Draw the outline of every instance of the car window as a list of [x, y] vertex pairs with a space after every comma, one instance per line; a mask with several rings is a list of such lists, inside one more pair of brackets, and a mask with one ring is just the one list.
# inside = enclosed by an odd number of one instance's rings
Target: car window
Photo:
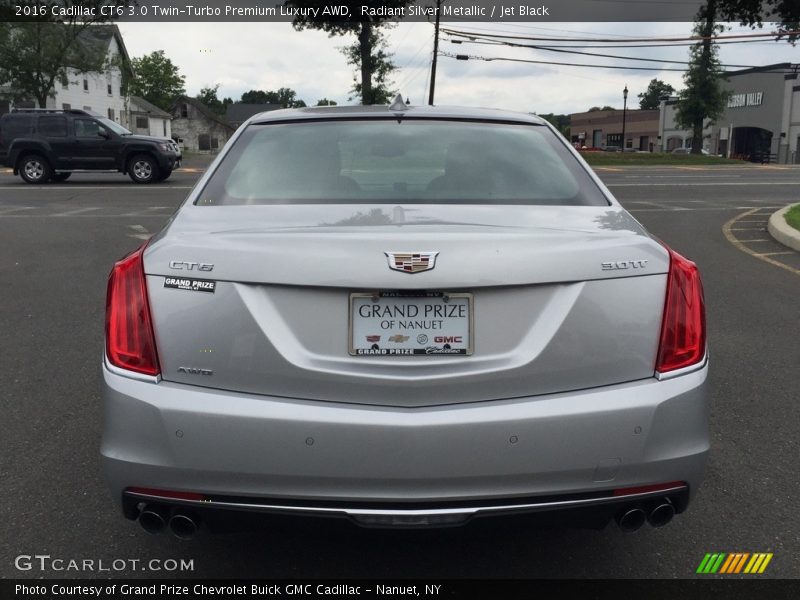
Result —
[[101, 127], [97, 121], [90, 119], [75, 119], [74, 123], [75, 133], [76, 137], [87, 138], [98, 138], [98, 132]]
[[245, 130], [201, 193], [198, 204], [230, 204], [347, 202], [380, 203], [384, 202], [591, 205], [608, 205], [607, 201], [596, 185], [560, 140], [545, 126], [469, 121], [445, 121], [406, 118], [399, 122], [395, 119], [340, 120], [251, 125]]
[[66, 137], [67, 133], [67, 127], [66, 118], [61, 116], [40, 116], [38, 122], [38, 130], [40, 134], [46, 137]]

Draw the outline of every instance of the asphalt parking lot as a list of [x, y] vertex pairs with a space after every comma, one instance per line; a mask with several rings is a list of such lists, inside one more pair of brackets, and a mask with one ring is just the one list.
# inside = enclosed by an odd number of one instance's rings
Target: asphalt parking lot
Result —
[[[800, 255], [772, 241], [765, 229], [766, 217], [779, 207], [800, 200], [800, 167], [747, 165], [740, 167], [597, 168], [614, 195], [653, 233], [698, 264], [703, 274], [707, 303], [711, 365], [713, 446], [706, 481], [691, 509], [667, 527], [624, 534], [613, 527], [598, 531], [533, 528], [522, 518], [476, 522], [459, 530], [375, 531], [338, 523], [280, 522], [272, 529], [216, 536], [204, 532], [188, 543], [168, 535], [150, 536], [118, 514], [99, 476], [98, 451], [101, 426], [100, 367], [106, 277], [112, 262], [158, 231], [189, 191], [198, 175], [197, 170], [176, 172], [165, 184], [138, 187], [122, 176], [79, 174], [62, 184], [30, 186], [0, 171], [0, 372], [2, 376], [3, 421], [0, 448], [3, 517], [0, 521], [0, 577], [110, 576], [298, 577], [622, 577], [655, 578], [691, 577], [706, 552], [774, 552], [774, 557], [764, 577], [800, 577], [800, 477], [797, 462], [800, 451], [800, 312]], [[143, 571], [129, 568], [109, 573], [16, 569], [15, 557], [36, 554], [68, 559], [102, 559], [108, 565], [115, 559], [192, 559], [194, 571], [181, 573]]]

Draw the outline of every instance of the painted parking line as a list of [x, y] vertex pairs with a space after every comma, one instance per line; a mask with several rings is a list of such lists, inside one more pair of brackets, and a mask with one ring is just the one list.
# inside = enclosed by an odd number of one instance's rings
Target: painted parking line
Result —
[[135, 224], [133, 225], [128, 225], [128, 228], [132, 230], [132, 233], [128, 234], [128, 236], [137, 239], [144, 240], [148, 240], [152, 235], [145, 227], [139, 224]]
[[74, 216], [92, 211], [101, 210], [100, 207], [84, 207], [86, 208], [81, 208], [54, 214], [50, 216], [57, 217], [69, 217]]
[[[743, 252], [763, 261], [800, 276], [800, 270], [771, 257], [780, 254], [771, 252], [759, 252], [747, 246], [748, 243], [762, 243], [768, 241], [776, 243], [775, 240], [768, 240], [764, 239], [754, 240], [742, 240], [738, 239], [734, 232], [735, 226], [739, 220], [755, 215], [756, 211], [763, 210], [763, 208], [754, 208], [732, 218], [723, 225], [722, 230], [724, 236], [732, 245]], [[788, 254], [796, 254], [793, 251]]]

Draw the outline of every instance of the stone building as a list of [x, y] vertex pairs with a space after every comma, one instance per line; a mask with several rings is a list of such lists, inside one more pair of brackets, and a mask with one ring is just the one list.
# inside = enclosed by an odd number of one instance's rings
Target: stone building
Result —
[[172, 135], [185, 150], [196, 152], [203, 152], [216, 153], [221, 149], [235, 131], [234, 127], [223, 118], [215, 113], [208, 107], [197, 99], [186, 96], [177, 98], [171, 109], [172, 121], [171, 125]]

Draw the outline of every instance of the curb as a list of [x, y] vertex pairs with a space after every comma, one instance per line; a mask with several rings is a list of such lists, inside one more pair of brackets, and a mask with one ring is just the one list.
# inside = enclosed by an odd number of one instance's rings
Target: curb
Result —
[[794, 205], [790, 204], [782, 209], [778, 210], [770, 216], [767, 229], [770, 234], [776, 241], [797, 251], [800, 251], [800, 232], [789, 225], [784, 218], [785, 213]]

